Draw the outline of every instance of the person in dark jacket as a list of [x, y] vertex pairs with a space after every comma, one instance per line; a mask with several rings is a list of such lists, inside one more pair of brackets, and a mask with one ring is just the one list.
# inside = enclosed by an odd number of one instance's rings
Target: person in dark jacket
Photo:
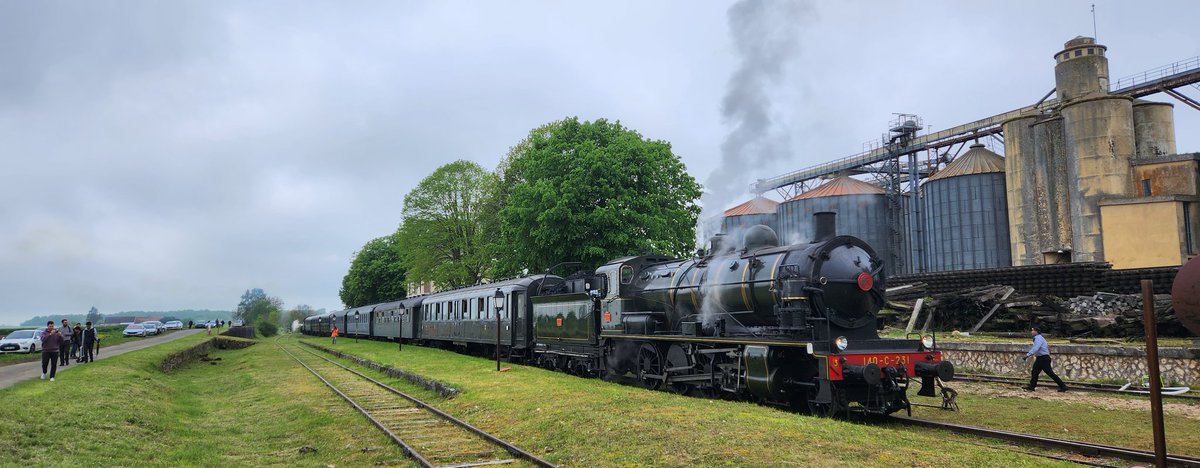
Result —
[[59, 366], [65, 366], [69, 365], [69, 353], [71, 344], [73, 339], [72, 335], [73, 333], [71, 328], [70, 328], [68, 320], [63, 319], [61, 328], [59, 331], [63, 339], [63, 343], [62, 348], [58, 354], [60, 359]]
[[92, 322], [86, 322], [86, 327], [82, 332], [82, 343], [83, 345], [80, 358], [82, 362], [90, 362], [95, 360], [93, 350], [97, 341], [96, 329], [93, 327]]
[[59, 359], [59, 354], [64, 345], [64, 339], [60, 332], [55, 329], [54, 321], [48, 321], [46, 328], [41, 337], [42, 345], [42, 372], [41, 379], [46, 379], [49, 364], [49, 375], [50, 381], [55, 381], [56, 372]]
[[70, 357], [74, 359], [77, 363], [82, 361], [81, 348], [82, 344], [83, 328], [81, 324], [77, 322], [72, 330], [74, 339], [72, 343]]

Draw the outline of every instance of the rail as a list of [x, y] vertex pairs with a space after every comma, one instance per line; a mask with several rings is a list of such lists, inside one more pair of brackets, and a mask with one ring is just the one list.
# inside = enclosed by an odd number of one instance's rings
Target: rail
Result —
[[[1155, 463], [1156, 458], [1154, 452], [1085, 442], [1068, 440], [1029, 434], [964, 425], [892, 416], [890, 420], [907, 425], [948, 430], [957, 433], [963, 433], [1015, 442], [1022, 444], [1034, 444], [1044, 447], [1055, 449], [1064, 449], [1087, 455], [1099, 455], [1143, 462]], [[1166, 459], [1169, 464], [1183, 466], [1200, 467], [1200, 458], [1168, 454]]]
[[[481, 442], [501, 449], [511, 455], [541, 467], [557, 466], [448, 414], [416, 398], [344, 365], [304, 348], [297, 348], [325, 362], [319, 364], [335, 366], [361, 379], [340, 382], [345, 391], [284, 346], [276, 342], [277, 346], [320, 380], [362, 414], [420, 464], [427, 467], [462, 467], [511, 463], [515, 460], [496, 458], [493, 452], [484, 446], [471, 447], [461, 436], [447, 436], [443, 429], [456, 427], [477, 436]], [[457, 441], [450, 450], [436, 445], [423, 445], [431, 434], [442, 435], [433, 441]], [[435, 460], [452, 460], [448, 463], [438, 465]], [[363, 380], [370, 385], [360, 385]], [[396, 396], [403, 398], [397, 401]]]
[[1140, 73], [1124, 77], [1109, 84], [1110, 94], [1125, 94], [1148, 83], [1195, 71], [1200, 71], [1200, 56], [1196, 56], [1191, 58], [1179, 61]]

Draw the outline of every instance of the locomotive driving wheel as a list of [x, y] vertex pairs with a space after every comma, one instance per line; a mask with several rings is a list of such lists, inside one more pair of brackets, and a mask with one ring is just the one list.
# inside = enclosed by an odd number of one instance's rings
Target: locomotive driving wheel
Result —
[[639, 348], [637, 359], [637, 379], [642, 386], [648, 389], [657, 389], [661, 387], [664, 381], [665, 370], [663, 357], [657, 346], [651, 343], [645, 343]]
[[[666, 358], [666, 369], [672, 369], [671, 374], [678, 375], [690, 375], [693, 364], [684, 346], [680, 344], [672, 344], [668, 350]], [[668, 387], [673, 392], [683, 394], [689, 390], [690, 385], [679, 383], [671, 383]], [[690, 370], [675, 370], [673, 369], [688, 368]]]

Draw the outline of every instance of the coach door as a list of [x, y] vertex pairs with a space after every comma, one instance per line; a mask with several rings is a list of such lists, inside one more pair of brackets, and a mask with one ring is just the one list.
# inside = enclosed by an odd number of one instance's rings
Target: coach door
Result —
[[512, 344], [515, 347], [525, 347], [527, 336], [527, 324], [525, 319], [526, 315], [524, 309], [525, 299], [524, 301], [525, 290], [515, 290], [507, 297], [508, 303], [505, 313], [506, 313], [512, 328], [512, 335], [513, 339]]

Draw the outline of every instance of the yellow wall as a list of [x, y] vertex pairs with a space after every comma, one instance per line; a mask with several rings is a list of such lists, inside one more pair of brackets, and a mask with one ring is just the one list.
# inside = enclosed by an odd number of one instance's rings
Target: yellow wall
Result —
[[1186, 161], [1179, 161], [1139, 165], [1134, 167], [1134, 193], [1138, 196], [1146, 196], [1143, 192], [1143, 180], [1150, 180], [1151, 190], [1150, 196], [1189, 195], [1197, 195], [1196, 161], [1188, 160]]
[[1184, 259], [1183, 232], [1183, 202], [1173, 201], [1152, 202], [1101, 206], [1102, 230], [1105, 258], [1116, 269], [1182, 265]]

